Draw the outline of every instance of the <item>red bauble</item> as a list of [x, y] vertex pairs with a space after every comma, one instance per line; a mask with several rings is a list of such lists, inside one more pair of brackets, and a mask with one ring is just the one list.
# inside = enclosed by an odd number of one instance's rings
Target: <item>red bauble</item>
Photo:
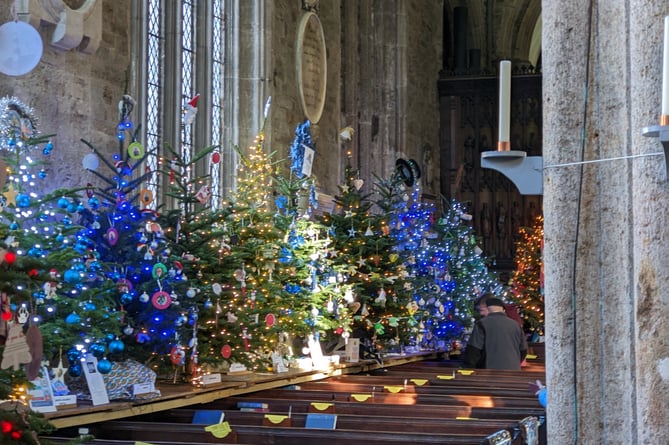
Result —
[[[12, 315], [11, 311], [7, 311], [5, 312], [3, 311], [1, 317], [3, 321], [8, 321], [12, 319]], [[4, 429], [4, 424], [3, 427]]]
[[20, 439], [22, 435], [22, 431], [14, 431], [11, 433], [11, 437], [15, 440], [19, 440]]
[[9, 433], [13, 428], [13, 426], [9, 421], [3, 420], [1, 421], [0, 422], [0, 429], [2, 432], [3, 433]]
[[29, 276], [33, 278], [38, 276], [39, 275], [39, 271], [36, 269], [31, 269], [28, 273]]
[[14, 263], [16, 259], [16, 254], [12, 252], [6, 252], [5, 255], [4, 260], [10, 265]]

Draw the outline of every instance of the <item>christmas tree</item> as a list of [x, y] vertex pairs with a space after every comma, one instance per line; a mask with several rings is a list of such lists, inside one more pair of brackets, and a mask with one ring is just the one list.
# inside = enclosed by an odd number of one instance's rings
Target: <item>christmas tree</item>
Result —
[[348, 268], [334, 260], [338, 253], [333, 247], [328, 227], [314, 217], [314, 211], [318, 205], [314, 181], [311, 177], [312, 162], [315, 154], [315, 147], [311, 139], [310, 128], [311, 124], [308, 120], [296, 126], [295, 137], [290, 148], [290, 158], [291, 164], [287, 175], [279, 173], [275, 176], [276, 189], [279, 197], [275, 200], [277, 209], [276, 221], [285, 231], [287, 244], [284, 249], [281, 262], [293, 265], [296, 274], [287, 285], [291, 286], [300, 285], [300, 292], [296, 294], [296, 308], [301, 309], [303, 322], [293, 334], [304, 339], [311, 337], [324, 343], [328, 352], [342, 347], [350, 335], [352, 313], [348, 305], [353, 301], [352, 287], [348, 282]]
[[180, 269], [176, 274], [180, 279], [175, 283], [173, 291], [177, 298], [172, 301], [173, 308], [178, 314], [173, 320], [174, 333], [169, 346], [169, 361], [174, 368], [173, 381], [180, 371], [185, 378], [188, 371], [187, 380], [197, 378], [199, 371], [199, 357], [198, 338], [199, 314], [209, 300], [209, 295], [203, 292], [204, 284], [202, 280], [201, 257], [209, 257], [215, 250], [213, 243], [218, 240], [214, 227], [217, 217], [212, 211], [212, 200], [217, 198], [212, 195], [211, 178], [210, 173], [196, 174], [198, 165], [205, 164], [207, 172], [220, 162], [220, 152], [216, 146], [211, 146], [193, 154], [189, 153], [187, 157], [168, 146], [170, 163], [161, 161], [159, 165], [166, 166], [160, 171], [167, 180], [166, 197], [172, 200], [173, 208], [161, 213], [157, 220], [165, 229], [163, 233], [168, 247], [167, 253], [168, 261]]
[[389, 256], [391, 281], [383, 291], [392, 296], [391, 312], [386, 313], [382, 318], [382, 325], [395, 335], [390, 340], [390, 345], [403, 347], [408, 346], [415, 348], [420, 347], [419, 340], [422, 336], [422, 315], [417, 309], [416, 302], [420, 300], [422, 295], [430, 292], [429, 282], [433, 279], [428, 273], [424, 256], [429, 230], [433, 222], [434, 210], [432, 206], [421, 202], [420, 169], [414, 160], [399, 159], [396, 163], [396, 168], [390, 178], [384, 179], [377, 178], [376, 189], [378, 198], [376, 204], [382, 214], [387, 216], [393, 250]]
[[334, 212], [323, 215], [321, 222], [328, 227], [332, 241], [332, 249], [336, 252], [335, 263], [346, 272], [351, 290], [347, 299], [354, 321], [353, 336], [362, 339], [363, 353], [368, 352], [376, 356], [381, 352], [398, 349], [410, 332], [400, 326], [400, 321], [406, 321], [406, 294], [408, 287], [404, 280], [406, 271], [399, 254], [394, 248], [396, 241], [392, 234], [391, 222], [396, 210], [397, 201], [402, 201], [394, 182], [376, 185], [381, 196], [378, 203], [371, 199], [371, 194], [364, 192], [364, 183], [350, 165], [352, 154], [347, 150], [348, 161], [345, 171], [344, 183], [340, 187], [341, 193], [335, 198], [337, 206]]
[[264, 125], [253, 144], [244, 151], [238, 149], [239, 156], [237, 189], [231, 198], [216, 215], [216, 219], [213, 229], [221, 242], [212, 246], [218, 254], [201, 258], [200, 270], [209, 295], [201, 324], [199, 340], [201, 361], [211, 369], [242, 369], [239, 365], [253, 369], [265, 369], [269, 365], [271, 352], [277, 348], [285, 333], [294, 331], [304, 317], [296, 303], [299, 286], [288, 284], [295, 274], [294, 266], [285, 263], [285, 236], [287, 228], [281, 224], [272, 206], [274, 178], [276, 166], [272, 155], [264, 151]]
[[[79, 361], [90, 353], [98, 358], [98, 370], [103, 374], [111, 371], [113, 363], [131, 358], [142, 363], [152, 364], [158, 371], [171, 366], [168, 358], [185, 320], [179, 302], [185, 291], [186, 281], [182, 263], [172, 257], [169, 243], [162, 228], [158, 213], [150, 208], [155, 200], [150, 185], [160, 172], [144, 170], [144, 161], [150, 153], [137, 139], [138, 132], [129, 117], [135, 100], [125, 94], [119, 105], [120, 116], [116, 131], [118, 146], [109, 159], [90, 142], [82, 140], [91, 151], [82, 158], [83, 167], [97, 178], [99, 185], [89, 185], [86, 191], [86, 201], [81, 206], [79, 224], [84, 227], [77, 232], [76, 249], [82, 254], [85, 271], [78, 265], [79, 277], [67, 270], [63, 280], [68, 283], [68, 273], [72, 284], [79, 286], [84, 278], [89, 281], [87, 288], [93, 291], [95, 296], [73, 295], [58, 299], [50, 317], [45, 318], [43, 328], [57, 335], [52, 345], [66, 351], [69, 364], [69, 376], [79, 377], [83, 371]], [[92, 272], [96, 273], [94, 281], [90, 277]]]
[[[37, 119], [32, 109], [16, 98], [5, 97], [0, 100], [0, 207], [0, 355], [0, 442], [12, 444], [37, 444], [37, 434], [48, 432], [53, 429], [42, 416], [29, 410], [26, 405], [30, 382], [39, 376], [43, 359], [53, 357], [51, 349], [43, 343], [39, 324], [41, 320], [38, 307], [48, 305], [47, 300], [53, 299], [59, 270], [71, 277], [74, 272], [72, 262], [78, 260], [80, 256], [73, 243], [73, 221], [81, 208], [71, 197], [76, 197], [76, 191], [59, 190], [50, 194], [43, 193], [48, 172], [47, 160], [53, 148], [48, 136], [40, 136], [37, 126]], [[71, 286], [65, 282], [64, 290], [72, 294], [86, 293], [85, 286]], [[68, 200], [68, 205], [55, 205], [62, 200]]]
[[525, 324], [525, 328], [539, 336], [543, 335], [544, 325], [543, 265], [542, 261], [543, 241], [543, 216], [539, 215], [535, 219], [531, 227], [520, 227], [519, 232], [519, 239], [516, 245], [515, 261], [516, 267], [510, 281], [512, 300], [518, 305], [520, 314]]
[[499, 294], [502, 287], [497, 277], [488, 269], [488, 259], [483, 256], [473, 229], [468, 223], [472, 218], [463, 205], [454, 199], [445, 204], [445, 212], [433, 227], [438, 236], [434, 238], [433, 259], [433, 272], [436, 284], [439, 290], [434, 300], [422, 300], [417, 303], [420, 309], [426, 308], [432, 317], [425, 323], [429, 333], [444, 342], [448, 347], [457, 349], [466, 330], [473, 322], [474, 300], [487, 291]]

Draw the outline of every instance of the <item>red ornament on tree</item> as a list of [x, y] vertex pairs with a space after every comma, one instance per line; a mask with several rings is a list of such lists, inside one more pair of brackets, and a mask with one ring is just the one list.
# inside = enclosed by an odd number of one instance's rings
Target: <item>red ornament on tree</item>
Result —
[[16, 259], [16, 254], [12, 252], [6, 252], [4, 258], [5, 261], [10, 265], [14, 263]]

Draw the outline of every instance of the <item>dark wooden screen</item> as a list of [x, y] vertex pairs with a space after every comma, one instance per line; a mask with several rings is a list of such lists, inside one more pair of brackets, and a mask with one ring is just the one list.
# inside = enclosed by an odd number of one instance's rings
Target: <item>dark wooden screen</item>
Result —
[[[514, 267], [513, 259], [519, 227], [531, 224], [542, 208], [542, 196], [521, 195], [513, 183], [502, 174], [494, 170], [481, 168], [481, 152], [496, 150], [498, 131], [498, 77], [442, 77], [439, 82], [441, 123], [440, 136], [440, 161], [441, 193], [444, 197], [456, 199], [466, 205], [473, 218], [471, 222], [481, 241], [480, 246], [486, 255], [494, 260], [493, 266], [503, 279]], [[512, 75], [511, 92], [511, 150], [525, 150], [528, 156], [542, 156], [541, 74]]]

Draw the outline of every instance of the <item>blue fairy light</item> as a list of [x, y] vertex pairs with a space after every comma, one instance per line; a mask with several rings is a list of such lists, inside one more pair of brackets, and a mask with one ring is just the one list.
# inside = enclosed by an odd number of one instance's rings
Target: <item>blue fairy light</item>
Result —
[[42, 151], [45, 156], [49, 156], [54, 147], [53, 143], [50, 140], [44, 147]]

